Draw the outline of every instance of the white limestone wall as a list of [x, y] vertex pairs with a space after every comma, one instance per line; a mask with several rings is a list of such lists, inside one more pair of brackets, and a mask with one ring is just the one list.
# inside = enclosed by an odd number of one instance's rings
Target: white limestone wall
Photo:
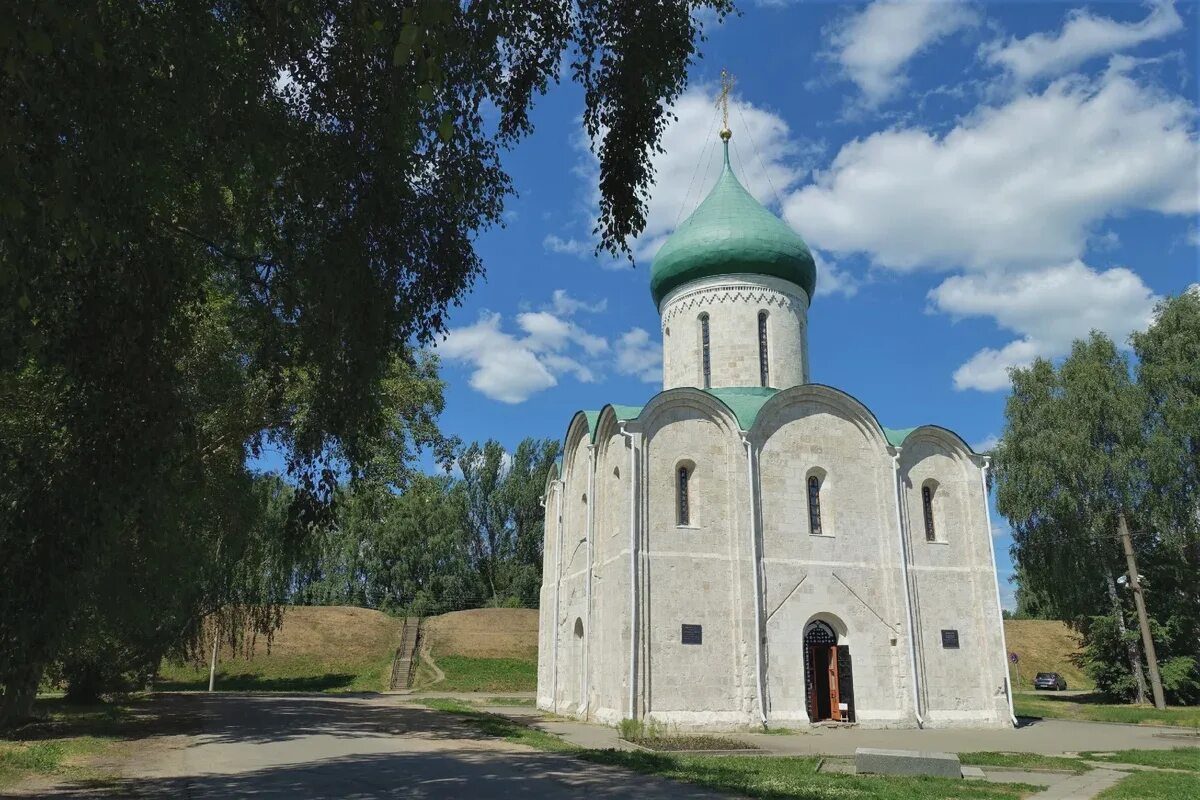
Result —
[[539, 597], [538, 666], [538, 680], [536, 701], [539, 708], [551, 709], [554, 701], [555, 631], [557, 623], [555, 619], [556, 595], [558, 588], [556, 568], [559, 556], [558, 535], [560, 522], [561, 484], [557, 479], [552, 479], [548, 484], [544, 500], [543, 579]]
[[[589, 511], [588, 480], [590, 469], [588, 436], [568, 437], [568, 448], [564, 455], [563, 516], [561, 579], [559, 590], [560, 612], [557, 627], [559, 639], [557, 693], [554, 704], [560, 713], [575, 713], [581, 708], [589, 616], [587, 612], [587, 523]], [[583, 636], [577, 635], [577, 621], [583, 626]]]
[[[905, 441], [901, 454], [906, 526], [911, 545], [913, 603], [918, 629], [918, 654], [926, 721], [933, 726], [1006, 726], [1010, 724], [1005, 686], [1007, 668], [990, 549], [992, 545], [986, 517], [980, 469], [949, 435], [923, 435], [918, 432]], [[935, 482], [934, 507], [936, 541], [926, 541], [921, 488], [928, 482]], [[941, 630], [958, 630], [959, 648], [943, 648]]]
[[[894, 460], [873, 417], [850, 397], [827, 387], [801, 385], [767, 402], [749, 436], [755, 452], [758, 520], [763, 560], [764, 672], [769, 724], [799, 726], [807, 724], [803, 654], [803, 629], [813, 618], [828, 621], [851, 651], [858, 722], [868, 726], [916, 724], [899, 543], [902, 535], [908, 543], [922, 710], [929, 727], [1009, 725], [1004, 683], [1006, 670], [979, 466], [956, 437], [936, 429], [918, 429], [900, 448], [901, 506], [897, 511]], [[731, 728], [757, 725], [755, 565], [745, 453], [735, 423], [716, 399], [685, 389], [657, 397], [629, 428], [636, 440], [639, 560], [637, 715], [688, 728]], [[607, 410], [597, 430], [594, 497], [588, 497], [589, 437], [574, 425], [563, 457], [561, 550], [549, 512], [541, 615], [538, 707], [612, 723], [628, 716], [630, 624], [629, 559], [629, 449]], [[813, 536], [808, 529], [806, 478], [813, 469], [822, 473], [823, 536]], [[676, 525], [676, 471], [681, 461], [693, 464], [690, 525]], [[936, 481], [935, 508], [938, 542], [925, 542], [920, 490], [927, 481]], [[587, 623], [587, 519], [595, 511], [592, 614]], [[703, 625], [703, 645], [681, 644], [682, 623]], [[959, 631], [959, 649], [942, 648], [941, 629]], [[557, 679], [551, 662], [555, 632], [559, 641]], [[582, 703], [585, 662], [588, 670], [588, 703]], [[551, 620], [555, 587], [561, 613]], [[547, 495], [548, 509], [557, 501], [553, 485]], [[577, 619], [584, 627], [582, 638], [575, 635]]]
[[[688, 728], [746, 727], [757, 719], [754, 672], [754, 632], [751, 543], [748, 527], [748, 482], [743, 451], [731, 420], [719, 420], [714, 400], [692, 396], [677, 398], [645, 416], [645, 521], [644, 557], [640, 560], [642, 659], [639, 690], [644, 717]], [[676, 477], [678, 465], [685, 461], [695, 465], [690, 485], [691, 517], [687, 527], [676, 524]], [[702, 625], [703, 644], [685, 646], [681, 641], [681, 625]]]
[[597, 500], [595, 531], [595, 575], [593, 591], [593, 646], [590, 715], [597, 720], [614, 723], [628, 716], [628, 665], [630, 648], [629, 547], [629, 448], [607, 411], [598, 428], [596, 492]]
[[[882, 439], [847, 398], [820, 386], [795, 397], [782, 397], [765, 407], [754, 430], [761, 447], [759, 461], [767, 630], [767, 678], [770, 718], [774, 724], [803, 725], [808, 724], [803, 638], [805, 628], [813, 619], [824, 619], [839, 633], [839, 644], [849, 645], [852, 660], [855, 710], [860, 725], [891, 725], [913, 720], [906, 651], [907, 637], [902, 600], [895, 499], [891, 481], [893, 466]], [[821, 500], [822, 534], [810, 533], [806, 479], [814, 472], [822, 476]]]
[[808, 299], [803, 289], [794, 284], [767, 276], [734, 275], [695, 281], [680, 287], [665, 297], [660, 307], [663, 347], [663, 388], [691, 387], [704, 388], [702, 365], [700, 315], [709, 314], [711, 387], [760, 386], [758, 316], [760, 311], [767, 311], [769, 386], [780, 389], [808, 382], [807, 321]]

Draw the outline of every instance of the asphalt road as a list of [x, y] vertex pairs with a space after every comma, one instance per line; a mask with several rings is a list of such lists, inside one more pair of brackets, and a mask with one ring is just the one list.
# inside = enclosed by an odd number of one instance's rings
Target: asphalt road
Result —
[[308, 800], [314, 798], [447, 798], [462, 799], [521, 798], [533, 800], [544, 798], [715, 798], [721, 795], [609, 767], [590, 764], [571, 757], [544, 753], [483, 736], [453, 716], [420, 708], [402, 707], [403, 698], [296, 695], [252, 695], [220, 694], [160, 696], [169, 713], [188, 719], [194, 732], [175, 734], [138, 748], [132, 760], [122, 766], [126, 778], [116, 790], [98, 793], [96, 787], [66, 787], [40, 796], [77, 798], [98, 796], [187, 800], [250, 798], [257, 800]]

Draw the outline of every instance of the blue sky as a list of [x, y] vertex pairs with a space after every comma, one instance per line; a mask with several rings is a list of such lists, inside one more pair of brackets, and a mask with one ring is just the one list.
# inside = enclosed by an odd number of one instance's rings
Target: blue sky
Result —
[[[561, 437], [574, 411], [611, 402], [642, 403], [659, 389], [659, 327], [648, 287], [649, 263], [664, 237], [703, 197], [717, 174], [715, 95], [722, 66], [734, 73], [733, 164], [746, 186], [804, 237], [819, 258], [818, 290], [810, 311], [811, 379], [842, 388], [865, 402], [889, 428], [937, 422], [982, 447], [1001, 430], [1007, 367], [1065, 354], [1071, 340], [1097, 327], [1120, 341], [1148, 324], [1155, 301], [1198, 282], [1197, 4], [1193, 3], [791, 3], [742, 1], [742, 15], [706, 25], [707, 40], [663, 143], [646, 233], [633, 243], [636, 265], [594, 257], [595, 164], [581, 130], [582, 94], [566, 82], [540, 101], [533, 116], [537, 132], [505, 157], [519, 195], [507, 203], [506, 227], [485, 232], [477, 243], [488, 273], [450, 318], [448, 338], [439, 346], [447, 388], [442, 428], [467, 440], [495, 438], [510, 447], [525, 436]], [[1006, 524], [994, 514], [996, 552], [1002, 580], [1010, 575]], [[1001, 580], [1007, 606], [1012, 587]]]

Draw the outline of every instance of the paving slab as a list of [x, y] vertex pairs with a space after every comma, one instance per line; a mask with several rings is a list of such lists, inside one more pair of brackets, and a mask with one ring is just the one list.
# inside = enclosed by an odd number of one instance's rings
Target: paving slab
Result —
[[950, 778], [962, 778], [961, 764], [957, 755], [943, 752], [898, 750], [859, 747], [855, 753], [855, 771], [860, 774], [905, 775], [926, 775]]
[[1079, 775], [1072, 776], [1052, 786], [1041, 792], [1031, 796], [1030, 800], [1089, 800], [1118, 782], [1128, 774], [1114, 770], [1098, 769]]

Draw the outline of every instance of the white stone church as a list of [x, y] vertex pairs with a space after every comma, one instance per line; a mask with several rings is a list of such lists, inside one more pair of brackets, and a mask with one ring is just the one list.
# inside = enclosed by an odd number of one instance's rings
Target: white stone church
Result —
[[548, 481], [539, 636], [538, 708], [610, 724], [626, 718], [659, 721], [685, 729], [855, 723], [866, 726], [1011, 726], [1006, 657], [985, 487], [987, 463], [956, 434], [935, 424], [900, 430], [883, 428], [873, 412], [844, 390], [809, 382], [807, 315], [816, 283], [815, 261], [803, 240], [743, 189], [728, 163], [728, 131], [723, 131], [726, 167], [707, 198], [662, 246], [651, 269], [651, 290], [662, 320], [664, 389], [641, 406], [615, 405], [576, 413], [568, 427], [562, 466]]

